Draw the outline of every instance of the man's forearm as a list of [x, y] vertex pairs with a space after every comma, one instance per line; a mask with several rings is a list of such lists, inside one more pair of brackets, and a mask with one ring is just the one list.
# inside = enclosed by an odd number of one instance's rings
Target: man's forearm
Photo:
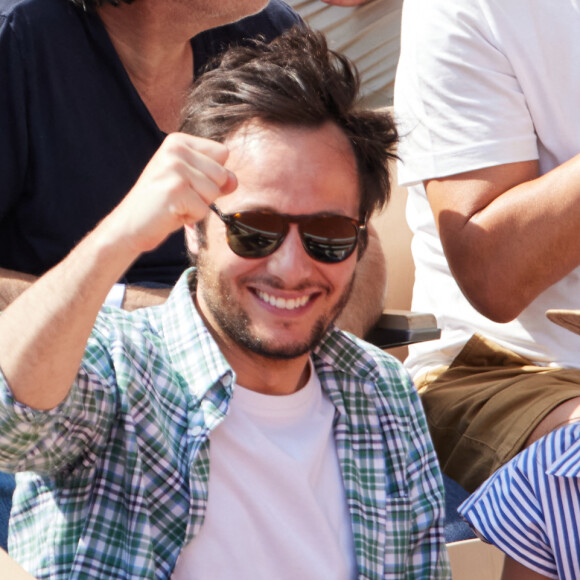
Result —
[[0, 316], [0, 366], [16, 400], [37, 409], [50, 409], [59, 404], [66, 396], [78, 371], [86, 343], [99, 310], [110, 288], [137, 256], [128, 249], [119, 250], [119, 245], [102, 241], [109, 239], [105, 226], [101, 226], [81, 242], [64, 261], [51, 270], [17, 297]]
[[580, 216], [580, 154], [543, 175], [538, 177], [539, 167], [535, 161], [499, 165], [426, 182], [427, 194], [435, 216], [444, 250], [451, 269], [466, 297], [478, 311], [497, 322], [508, 322], [517, 316], [540, 294], [580, 265], [580, 230], [577, 226]]

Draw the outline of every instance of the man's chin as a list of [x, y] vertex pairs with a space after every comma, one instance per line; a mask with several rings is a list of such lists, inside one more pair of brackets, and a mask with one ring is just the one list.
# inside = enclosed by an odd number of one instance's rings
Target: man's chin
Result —
[[238, 344], [256, 355], [272, 360], [292, 360], [303, 356], [311, 352], [316, 345], [311, 341], [300, 343], [295, 342], [286, 344], [282, 344], [278, 341], [259, 340], [254, 338], [253, 340], [246, 340]]

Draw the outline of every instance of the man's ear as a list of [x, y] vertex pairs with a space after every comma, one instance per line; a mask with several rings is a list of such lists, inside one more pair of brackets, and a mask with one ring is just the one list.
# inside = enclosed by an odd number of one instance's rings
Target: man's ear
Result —
[[188, 224], [184, 226], [186, 242], [187, 248], [190, 254], [197, 256], [199, 252], [200, 243], [199, 236], [199, 228], [194, 224]]

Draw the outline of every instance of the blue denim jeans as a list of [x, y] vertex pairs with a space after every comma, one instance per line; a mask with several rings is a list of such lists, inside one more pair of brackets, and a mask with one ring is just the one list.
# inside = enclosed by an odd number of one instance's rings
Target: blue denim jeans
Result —
[[465, 490], [456, 482], [443, 473], [443, 479], [445, 491], [446, 516], [445, 533], [445, 539], [447, 543], [462, 540], [476, 538], [475, 534], [468, 524], [458, 514], [457, 509], [462, 502], [469, 496], [469, 493]]
[[0, 472], [0, 547], [6, 550], [7, 546], [8, 523], [12, 501], [12, 496], [15, 484], [14, 476], [6, 473]]

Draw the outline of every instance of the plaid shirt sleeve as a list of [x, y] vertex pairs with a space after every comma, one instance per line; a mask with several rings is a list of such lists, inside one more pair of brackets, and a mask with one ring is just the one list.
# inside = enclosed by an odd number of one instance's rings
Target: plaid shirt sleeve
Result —
[[159, 335], [158, 321], [153, 314], [128, 314], [112, 309], [98, 319], [85, 351], [82, 366], [68, 397], [55, 409], [43, 413], [15, 403], [5, 380], [0, 380], [0, 469], [18, 471], [18, 484], [11, 516], [9, 547], [14, 558], [36, 577], [43, 578], [168, 578], [179, 552], [189, 522], [190, 492], [188, 474], [189, 447], [185, 436], [187, 405], [180, 382], [167, 362]]
[[113, 369], [105, 345], [108, 341], [103, 333], [107, 328], [101, 321], [88, 342], [83, 363], [67, 397], [61, 404], [49, 411], [39, 411], [22, 404], [15, 400], [5, 377], [0, 372], [0, 469], [8, 472], [33, 471], [40, 473], [54, 473], [80, 461], [92, 462], [99, 447], [105, 444], [117, 407], [117, 394]]

